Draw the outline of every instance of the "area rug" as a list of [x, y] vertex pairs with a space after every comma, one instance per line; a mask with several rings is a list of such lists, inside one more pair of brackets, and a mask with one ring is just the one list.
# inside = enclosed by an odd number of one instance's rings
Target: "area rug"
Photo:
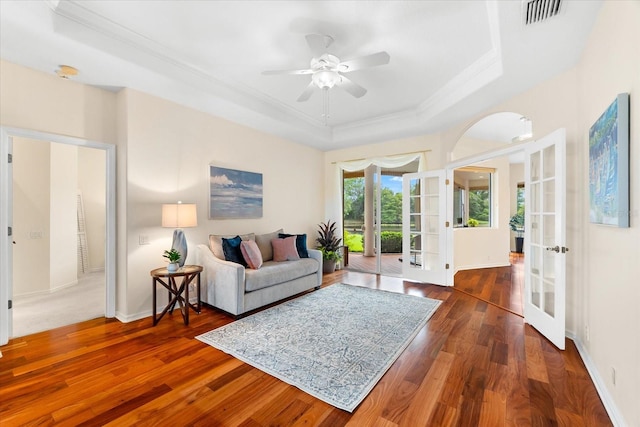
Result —
[[196, 338], [241, 360], [338, 408], [352, 412], [367, 395], [437, 309], [442, 301], [343, 284], [335, 284], [255, 314], [196, 337]]

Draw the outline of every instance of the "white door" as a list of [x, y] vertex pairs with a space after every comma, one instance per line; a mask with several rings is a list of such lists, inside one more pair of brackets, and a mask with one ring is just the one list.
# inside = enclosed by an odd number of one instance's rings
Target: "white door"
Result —
[[566, 166], [565, 129], [559, 129], [542, 139], [531, 143], [525, 148], [525, 198], [526, 202], [525, 219], [525, 300], [524, 313], [526, 322], [533, 326], [562, 351], [565, 347], [565, 297], [566, 241]]
[[[7, 256], [0, 256], [0, 345], [7, 344], [12, 331], [12, 311], [10, 308], [10, 303], [12, 299], [12, 287], [7, 285], [12, 283], [13, 251], [13, 237], [11, 229], [12, 223], [12, 209], [0, 209], [0, 247]], [[12, 150], [12, 138], [2, 129], [0, 136], [0, 154], [4, 167], [0, 167], [1, 174], [0, 201], [3, 206], [9, 206], [9, 202], [12, 198], [13, 185], [12, 178], [12, 166], [11, 162]]]
[[403, 253], [402, 262], [403, 277], [410, 280], [442, 285], [447, 285], [446, 244], [446, 178], [444, 170], [433, 171], [407, 174], [403, 175]]

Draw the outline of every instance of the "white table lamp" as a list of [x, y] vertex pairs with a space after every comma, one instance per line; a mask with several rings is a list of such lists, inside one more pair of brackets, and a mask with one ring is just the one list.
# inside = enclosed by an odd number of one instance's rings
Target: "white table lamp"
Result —
[[162, 227], [175, 228], [173, 238], [172, 249], [176, 249], [181, 255], [179, 263], [180, 267], [184, 266], [187, 256], [187, 241], [181, 228], [192, 227], [197, 227], [197, 213], [196, 204], [184, 204], [179, 202], [176, 204], [162, 204]]

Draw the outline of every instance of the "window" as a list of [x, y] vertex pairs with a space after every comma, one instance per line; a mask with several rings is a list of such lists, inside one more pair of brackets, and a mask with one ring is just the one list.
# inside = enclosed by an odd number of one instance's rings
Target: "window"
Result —
[[454, 170], [454, 216], [455, 226], [482, 227], [492, 227], [492, 180], [495, 170], [491, 168], [473, 167], [465, 167]]

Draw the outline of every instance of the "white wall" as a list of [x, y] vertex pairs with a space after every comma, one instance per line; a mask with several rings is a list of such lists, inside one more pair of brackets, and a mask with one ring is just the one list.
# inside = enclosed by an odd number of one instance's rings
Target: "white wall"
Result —
[[50, 155], [50, 224], [50, 260], [49, 264], [50, 274], [50, 286], [52, 290], [77, 284], [78, 275], [77, 271], [77, 204], [76, 199], [78, 186], [77, 169], [78, 159], [76, 146], [61, 144], [51, 144]]
[[[263, 233], [282, 228], [291, 233], [307, 233], [309, 246], [313, 248], [317, 224], [323, 220], [323, 157], [320, 151], [287, 141], [231, 122], [135, 91], [125, 90], [126, 102], [127, 178], [127, 288], [126, 307], [118, 307], [119, 315], [126, 319], [148, 316], [151, 310], [151, 289], [149, 271], [164, 265], [163, 250], [170, 248], [173, 230], [161, 228], [161, 204], [177, 202], [196, 203], [198, 211], [198, 227], [184, 229], [190, 247], [186, 263], [194, 263], [197, 244], [208, 243], [208, 234], [240, 234], [250, 232]], [[209, 164], [263, 174], [263, 217], [259, 219], [208, 220]], [[139, 245], [139, 235], [149, 236], [150, 245]]]
[[13, 138], [13, 195], [14, 199], [13, 214], [14, 239], [16, 243], [13, 247], [13, 295], [17, 296], [35, 293], [48, 292], [50, 284], [49, 275], [50, 247], [49, 241], [50, 221], [49, 203], [50, 195], [50, 142], [19, 138]]
[[[577, 226], [581, 228], [584, 248], [581, 265], [584, 272], [577, 297], [578, 323], [576, 330], [596, 367], [606, 387], [629, 426], [640, 426], [640, 310], [638, 306], [640, 300], [640, 94], [640, 2], [620, 1], [604, 3], [579, 65], [577, 106], [579, 113], [579, 148], [576, 161], [580, 166], [580, 183], [583, 194]], [[588, 130], [618, 93], [630, 92], [631, 113], [630, 178], [631, 227], [626, 229], [590, 224], [588, 220]], [[616, 384], [613, 383], [611, 369], [616, 369]], [[589, 327], [589, 337], [585, 332]]]
[[82, 147], [78, 147], [78, 187], [82, 193], [85, 215], [86, 229], [89, 257], [89, 269], [94, 272], [104, 270], [105, 264], [106, 217], [105, 213], [106, 205], [106, 185], [105, 181], [106, 175], [105, 165], [106, 165], [105, 150]]

